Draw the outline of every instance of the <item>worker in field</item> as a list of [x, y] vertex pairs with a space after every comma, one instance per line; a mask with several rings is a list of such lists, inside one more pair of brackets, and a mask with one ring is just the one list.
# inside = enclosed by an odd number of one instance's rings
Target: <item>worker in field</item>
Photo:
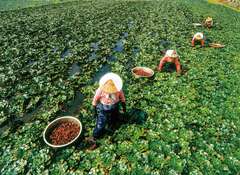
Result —
[[97, 147], [96, 143], [96, 139], [100, 137], [103, 133], [105, 129], [106, 124], [111, 127], [113, 125], [117, 122], [117, 118], [119, 114], [119, 105], [121, 104], [123, 112], [125, 113], [126, 111], [126, 107], [125, 98], [124, 94], [122, 90], [122, 84], [123, 86], [122, 80], [117, 74], [113, 73], [107, 73], [100, 79], [99, 83], [99, 87], [96, 91], [95, 95], [93, 99], [92, 104], [94, 111], [94, 115], [97, 116], [96, 125], [96, 126], [93, 131], [93, 138], [91, 138], [91, 142], [94, 144], [90, 147], [91, 150], [96, 148]]
[[192, 39], [192, 47], [195, 47], [195, 43], [198, 42], [201, 44], [201, 47], [204, 47], [205, 41], [205, 39], [203, 33], [199, 32], [195, 34]]
[[159, 65], [157, 69], [158, 71], [162, 71], [164, 64], [168, 62], [171, 63], [175, 64], [177, 73], [181, 73], [181, 67], [179, 57], [175, 50], [167, 50], [164, 57], [161, 59]]
[[213, 19], [210, 17], [209, 17], [205, 20], [204, 24], [206, 27], [211, 28], [213, 25]]

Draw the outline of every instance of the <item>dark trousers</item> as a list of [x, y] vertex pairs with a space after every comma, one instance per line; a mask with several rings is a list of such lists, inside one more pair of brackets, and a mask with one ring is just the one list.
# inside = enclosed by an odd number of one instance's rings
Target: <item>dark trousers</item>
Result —
[[96, 126], [93, 132], [93, 136], [94, 138], [98, 138], [104, 133], [106, 124], [110, 127], [114, 126], [114, 124], [116, 124], [118, 116], [119, 116], [119, 104], [115, 104], [110, 106], [108, 105], [104, 105], [100, 103], [97, 106], [97, 117]]

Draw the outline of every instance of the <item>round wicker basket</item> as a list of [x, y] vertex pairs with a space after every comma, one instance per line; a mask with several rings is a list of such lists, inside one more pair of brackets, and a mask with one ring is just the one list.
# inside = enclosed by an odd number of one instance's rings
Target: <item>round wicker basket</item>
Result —
[[151, 69], [147, 67], [136, 67], [132, 69], [132, 74], [133, 74], [135, 78], [145, 77], [149, 77], [148, 78], [153, 76], [154, 75], [154, 71]]
[[[49, 146], [53, 148], [61, 148], [69, 145], [76, 141], [79, 137], [81, 133], [82, 129], [82, 125], [80, 121], [76, 118], [71, 116], [63, 116], [65, 117], [61, 117], [54, 120], [50, 123], [48, 124], [43, 133], [43, 138], [45, 143]], [[51, 133], [61, 122], [72, 122], [78, 125], [80, 128], [78, 135], [72, 140], [69, 142], [65, 144], [59, 145], [55, 145], [51, 144], [49, 137]]]

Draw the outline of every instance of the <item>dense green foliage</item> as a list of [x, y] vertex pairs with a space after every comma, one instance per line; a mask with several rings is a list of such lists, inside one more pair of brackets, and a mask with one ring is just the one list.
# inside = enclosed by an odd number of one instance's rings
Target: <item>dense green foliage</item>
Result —
[[[20, 119], [27, 122], [17, 127], [5, 130], [1, 135], [0, 144], [0, 164], [1, 174], [41, 174], [45, 173], [56, 174], [129, 174], [198, 174], [238, 174], [240, 167], [240, 122], [239, 118], [240, 114], [240, 32], [240, 14], [224, 7], [211, 5], [204, 1], [177, 0], [169, 1], [132, 1], [102, 0], [100, 1], [83, 1], [0, 13], [0, 88], [1, 92], [0, 111], [1, 126], [9, 122], [15, 125]], [[98, 85], [97, 80], [107, 69], [120, 74], [124, 81], [124, 89], [127, 101], [129, 123], [121, 125], [112, 136], [107, 134], [99, 141], [99, 147], [91, 152], [86, 152], [86, 147], [82, 140], [77, 144], [61, 150], [53, 150], [43, 143], [42, 133], [47, 123], [59, 115], [64, 115], [60, 104], [65, 104], [68, 113], [78, 116], [82, 122], [85, 130], [83, 137], [91, 135], [95, 124], [91, 111], [91, 100]], [[135, 79], [129, 70], [135, 66], [147, 66], [155, 69], [162, 56], [159, 52], [165, 49], [177, 49], [183, 66], [187, 72], [181, 76], [176, 76], [175, 72], [156, 73], [155, 77], [151, 79]], [[193, 34], [202, 30], [209, 39], [226, 44], [224, 49], [202, 48], [190, 48], [190, 42]], [[192, 23], [201, 21], [208, 16], [212, 16], [216, 25], [213, 29], [194, 28]], [[78, 108], [78, 99], [83, 94], [82, 104]]]
[[40, 6], [45, 5], [55, 4], [71, 1], [75, 1], [73, 0], [1, 0], [0, 3], [0, 11], [13, 10], [24, 8]]
[[235, 10], [239, 11], [240, 9], [240, 0], [208, 0], [208, 2], [218, 4], [224, 5], [224, 6], [232, 8], [234, 10]]

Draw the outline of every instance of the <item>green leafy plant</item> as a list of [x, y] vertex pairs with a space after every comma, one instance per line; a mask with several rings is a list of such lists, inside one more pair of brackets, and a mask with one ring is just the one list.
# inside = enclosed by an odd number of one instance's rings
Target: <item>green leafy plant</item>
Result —
[[[0, 12], [0, 90], [0, 123], [1, 127], [0, 148], [0, 174], [135, 174], [237, 174], [239, 170], [239, 136], [240, 116], [239, 96], [240, 92], [239, 85], [240, 62], [239, 51], [240, 46], [239, 41], [240, 14], [220, 6], [208, 5], [206, 1], [192, 1], [188, 0], [176, 1], [127, 1], [109, 0], [93, 1], [89, 0], [72, 2], [26, 9]], [[95, 125], [95, 119], [92, 115], [91, 102], [98, 85], [99, 78], [109, 70], [120, 74], [124, 82], [123, 90], [127, 100], [127, 113], [123, 115], [124, 121], [114, 133], [105, 135], [98, 141], [99, 147], [91, 152], [87, 152], [83, 139], [74, 145], [61, 150], [53, 150], [45, 145], [42, 138], [42, 133], [47, 123], [60, 115], [73, 115], [79, 117], [83, 125], [82, 138], [90, 136]], [[166, 49], [176, 49], [180, 56], [180, 60], [185, 73], [179, 77], [175, 72], [158, 72], [150, 79], [135, 79], [131, 73], [131, 69], [136, 66], [146, 66], [152, 68], [156, 68]], [[206, 48], [192, 48], [190, 42], [193, 34], [197, 32], [192, 23], [202, 21], [207, 16], [212, 16], [216, 22], [212, 29], [199, 28], [207, 37], [219, 42], [224, 43], [227, 47], [220, 49]]]

